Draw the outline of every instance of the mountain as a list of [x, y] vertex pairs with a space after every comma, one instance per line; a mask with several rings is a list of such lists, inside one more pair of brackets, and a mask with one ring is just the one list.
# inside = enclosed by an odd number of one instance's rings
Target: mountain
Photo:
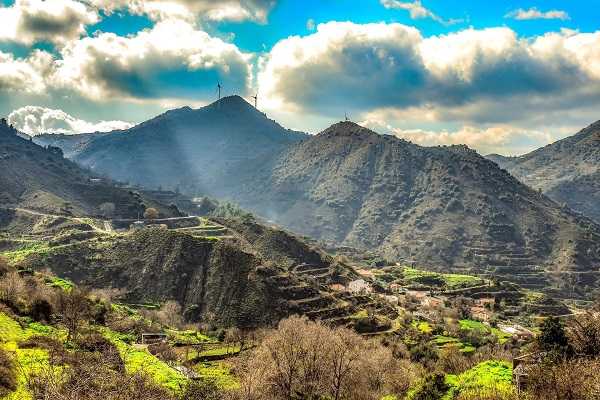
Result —
[[389, 259], [439, 269], [503, 277], [531, 288], [571, 290], [575, 282], [580, 290], [600, 283], [596, 278], [600, 268], [599, 229], [597, 224], [562, 207], [547, 197], [523, 184], [496, 164], [464, 146], [422, 147], [391, 136], [380, 135], [351, 122], [341, 122], [314, 136], [287, 131], [238, 97], [231, 97], [198, 110], [187, 108], [171, 111], [127, 131], [112, 133], [92, 141], [73, 159], [114, 178], [153, 185], [176, 186], [210, 196], [230, 199], [263, 217], [297, 232], [339, 245], [379, 251]]
[[217, 196], [224, 196], [243, 182], [243, 174], [249, 169], [255, 169], [282, 149], [297, 141], [304, 139], [307, 135], [285, 129], [254, 108], [239, 96], [230, 96], [210, 105], [196, 110], [186, 107], [170, 111], [125, 131], [116, 131], [109, 134], [88, 134], [80, 139], [80, 135], [63, 136], [56, 140], [52, 134], [34, 138], [37, 143], [59, 145], [75, 161], [96, 171], [104, 173], [115, 179], [153, 188], [160, 186], [173, 189], [178, 187], [189, 192], [208, 193]]
[[44, 148], [36, 144], [1, 120], [0, 128], [0, 207], [9, 208], [26, 208], [52, 214], [97, 215], [101, 213], [100, 207], [107, 202], [115, 205], [114, 216], [132, 217], [143, 211], [144, 206], [156, 207], [165, 215], [172, 215], [172, 210], [136, 193], [116, 187], [109, 181], [98, 178], [84, 170], [75, 163], [64, 158], [61, 149], [57, 147]]
[[600, 120], [574, 135], [519, 157], [504, 157], [495, 155], [487, 156], [525, 183], [536, 189], [540, 189], [551, 198], [600, 222]]
[[378, 249], [388, 258], [437, 268], [496, 275], [535, 288], [559, 285], [561, 273], [581, 275], [581, 283], [594, 284], [600, 265], [600, 228], [590, 221], [564, 210], [552, 200], [526, 186], [492, 162], [464, 146], [425, 148], [391, 136], [383, 136], [350, 122], [341, 122], [317, 135], [292, 146], [276, 158], [270, 171], [255, 177], [237, 196], [243, 206], [251, 208], [293, 230], [312, 236], [363, 249]]

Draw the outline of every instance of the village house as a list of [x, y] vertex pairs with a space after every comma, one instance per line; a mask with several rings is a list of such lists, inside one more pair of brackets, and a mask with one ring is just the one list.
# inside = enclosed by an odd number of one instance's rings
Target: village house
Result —
[[353, 293], [370, 293], [372, 292], [372, 288], [370, 284], [364, 280], [363, 279], [360, 279], [353, 281], [348, 284], [348, 291], [349, 291]]

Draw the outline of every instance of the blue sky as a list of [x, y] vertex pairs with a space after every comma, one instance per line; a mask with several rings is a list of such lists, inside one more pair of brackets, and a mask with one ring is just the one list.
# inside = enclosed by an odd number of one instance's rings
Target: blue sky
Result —
[[259, 108], [288, 127], [316, 133], [349, 113], [351, 118], [382, 133], [390, 133], [425, 145], [465, 143], [481, 152], [521, 153], [573, 133], [599, 118], [600, 85], [600, 1], [501, 1], [497, 2], [425, 0], [167, 0], [17, 0], [0, 2], [0, 95], [0, 113], [8, 115], [16, 126], [31, 134], [47, 131], [72, 133], [126, 127], [174, 107], [186, 105], [198, 107], [215, 100], [215, 83], [222, 82], [226, 94], [239, 94], [247, 98], [259, 91]]

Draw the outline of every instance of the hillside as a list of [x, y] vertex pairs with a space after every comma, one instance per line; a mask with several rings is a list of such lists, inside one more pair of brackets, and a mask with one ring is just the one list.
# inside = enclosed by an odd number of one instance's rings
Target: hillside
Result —
[[588, 220], [568, 213], [551, 200], [526, 186], [488, 160], [463, 146], [425, 148], [390, 136], [382, 136], [350, 122], [344, 122], [332, 126], [323, 132], [290, 148], [275, 161], [273, 169], [267, 174], [256, 176], [237, 197], [242, 204], [298, 232], [334, 242], [365, 249], [378, 249], [388, 258], [436, 268], [444, 268], [502, 276], [532, 288], [566, 285], [560, 273], [571, 275], [576, 270], [577, 281], [583, 284], [595, 284], [600, 262], [598, 250], [599, 227]]
[[600, 120], [574, 135], [519, 157], [505, 157], [493, 155], [487, 157], [533, 188], [541, 190], [550, 197], [560, 203], [565, 203], [571, 208], [584, 214], [600, 222]]
[[384, 315], [397, 316], [389, 306], [367, 296], [331, 291], [330, 285], [336, 283], [346, 284], [357, 277], [354, 271], [288, 233], [251, 222], [219, 219], [211, 225], [170, 230], [150, 227], [139, 231], [116, 233], [96, 232], [77, 237], [71, 233], [56, 236], [54, 242], [36, 241], [3, 240], [0, 253], [23, 268], [41, 271], [49, 267], [56, 275], [92, 288], [113, 288], [124, 290], [123, 299], [130, 303], [151, 304], [174, 300], [181, 304], [185, 316], [188, 320], [210, 322], [222, 326], [255, 327], [272, 325], [285, 316], [301, 314], [343, 325], [350, 324], [355, 320], [350, 317], [368, 306]]
[[303, 139], [306, 135], [285, 129], [254, 108], [239, 96], [230, 96], [205, 107], [195, 110], [188, 107], [172, 110], [125, 131], [116, 131], [106, 135], [66, 136], [55, 138], [51, 135], [35, 138], [40, 143], [60, 146], [73, 160], [98, 172], [107, 174], [117, 180], [143, 185], [148, 188], [164, 187], [172, 189], [179, 188], [191, 193], [210, 194], [218, 197], [226, 195], [234, 188], [243, 183], [242, 173], [248, 169], [257, 169], [274, 154], [294, 142]]
[[0, 208], [25, 208], [55, 214], [84, 215], [97, 215], [101, 213], [100, 207], [107, 202], [115, 205], [114, 216], [135, 216], [147, 206], [158, 207], [165, 215], [171, 215], [172, 211], [138, 194], [116, 187], [106, 180], [95, 179], [93, 175], [81, 168], [75, 163], [64, 158], [60, 148], [44, 148], [24, 138], [6, 124], [0, 123], [0, 204]]
[[562, 292], [595, 285], [600, 261], [597, 239], [600, 235], [600, 228], [583, 217], [572, 215], [553, 201], [521, 183], [494, 163], [463, 146], [425, 148], [390, 136], [383, 136], [349, 122], [338, 123], [313, 137], [286, 130], [235, 95], [198, 110], [186, 108], [171, 111], [128, 130], [116, 132], [94, 139], [74, 156], [74, 160], [119, 180], [178, 189], [189, 194], [231, 199], [262, 217], [295, 231], [333, 244], [378, 251], [391, 260], [433, 268], [500, 276], [532, 288], [557, 288]]

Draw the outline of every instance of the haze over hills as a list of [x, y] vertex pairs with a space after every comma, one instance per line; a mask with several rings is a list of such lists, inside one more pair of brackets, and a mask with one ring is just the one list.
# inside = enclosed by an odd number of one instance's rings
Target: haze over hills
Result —
[[541, 190], [550, 197], [560, 203], [564, 203], [570, 207], [600, 222], [600, 120], [574, 135], [519, 157], [504, 157], [496, 155], [487, 156], [492, 160], [531, 187]]
[[391, 259], [436, 268], [501, 276], [532, 288], [567, 285], [564, 274], [585, 286], [597, 284], [597, 274], [600, 267], [599, 226], [586, 219], [570, 213], [548, 198], [523, 184], [493, 163], [464, 146], [425, 148], [391, 136], [383, 136], [350, 122], [337, 123], [314, 137], [287, 131], [238, 97], [230, 97], [198, 110], [186, 108], [171, 111], [126, 131], [114, 132], [92, 140], [73, 156], [74, 160], [117, 179], [148, 185], [178, 186], [198, 194], [233, 199], [244, 207], [295, 231], [338, 244], [379, 251]]
[[[130, 182], [153, 188], [160, 186], [168, 188], [178, 187], [189, 192], [209, 193], [219, 196], [226, 196], [243, 182], [241, 174], [249, 169], [256, 169], [280, 150], [304, 138], [305, 134], [288, 130], [268, 118], [238, 96], [231, 96], [197, 110], [186, 107], [169, 111], [128, 130], [104, 134], [60, 136], [46, 135], [35, 137], [36, 143], [60, 146], [73, 160], [94, 170], [107, 174], [117, 180]], [[249, 159], [252, 164], [244, 165]]]
[[115, 204], [114, 216], [134, 217], [144, 210], [145, 205], [156, 207], [162, 212], [170, 215], [171, 210], [137, 194], [114, 186], [110, 182], [94, 179], [94, 175], [84, 170], [75, 163], [64, 158], [60, 148], [44, 148], [32, 142], [4, 123], [0, 122], [0, 203], [0, 207], [21, 207], [49, 213], [80, 215], [97, 215], [101, 213], [100, 206], [106, 203]]

